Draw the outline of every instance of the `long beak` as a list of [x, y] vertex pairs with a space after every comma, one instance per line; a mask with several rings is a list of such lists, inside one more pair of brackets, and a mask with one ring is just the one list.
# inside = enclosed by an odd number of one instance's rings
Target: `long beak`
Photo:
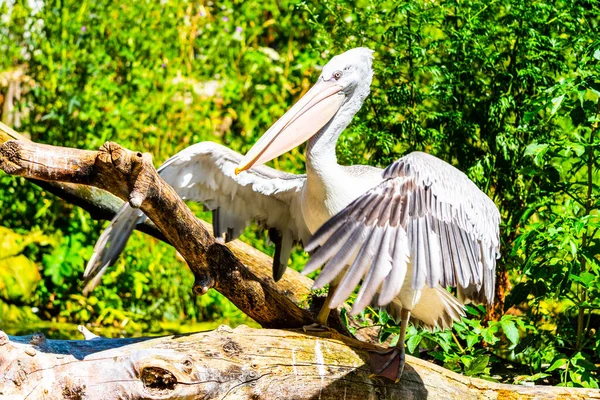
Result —
[[296, 147], [303, 143], [320, 131], [322, 127], [327, 124], [340, 108], [345, 98], [341, 86], [335, 83], [321, 81], [314, 86], [289, 110], [271, 127], [263, 135], [244, 157], [235, 170], [236, 174], [248, 169], [255, 165], [263, 164]]

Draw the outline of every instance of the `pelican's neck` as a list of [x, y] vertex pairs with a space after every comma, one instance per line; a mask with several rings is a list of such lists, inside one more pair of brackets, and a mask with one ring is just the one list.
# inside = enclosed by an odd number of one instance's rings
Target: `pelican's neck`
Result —
[[338, 212], [357, 196], [356, 189], [352, 184], [352, 177], [348, 175], [348, 170], [337, 163], [336, 150], [336, 144], [340, 135], [349, 124], [353, 117], [360, 108], [365, 96], [358, 96], [352, 101], [346, 102], [328, 124], [323, 127], [308, 143], [306, 153], [306, 167], [307, 177], [302, 196], [302, 213], [308, 228], [312, 234], [326, 221]]
[[306, 167], [308, 176], [317, 175], [322, 181], [325, 177], [339, 172], [340, 167], [337, 162], [336, 149], [336, 145], [340, 135], [349, 124], [356, 113], [362, 104], [362, 99], [350, 99], [338, 112], [327, 125], [326, 125], [314, 136], [308, 142], [306, 152]]
[[338, 112], [335, 117], [314, 136], [309, 140], [306, 151], [306, 169], [307, 177], [302, 196], [302, 213], [310, 232], [314, 233], [319, 227], [339, 210], [341, 206], [346, 205], [346, 193], [348, 189], [346, 172], [344, 168], [337, 163], [336, 150], [336, 144], [340, 135], [349, 123], [354, 113], [347, 115], [342, 107]]

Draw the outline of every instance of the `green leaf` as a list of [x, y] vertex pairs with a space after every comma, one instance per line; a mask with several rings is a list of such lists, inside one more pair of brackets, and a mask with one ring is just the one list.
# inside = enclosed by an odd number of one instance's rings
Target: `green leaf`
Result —
[[552, 104], [551, 115], [553, 115], [557, 112], [561, 105], [565, 96], [565, 94], [563, 94], [559, 96], [552, 99], [551, 102]]
[[595, 279], [596, 276], [593, 274], [587, 271], [583, 271], [579, 276], [579, 280], [583, 285], [588, 286], [589, 286], [591, 282]]
[[533, 142], [526, 147], [524, 155], [527, 156], [533, 156], [535, 165], [541, 165], [544, 156], [549, 148], [548, 144], [542, 144]]
[[594, 371], [598, 370], [598, 366], [597, 368], [594, 363], [590, 362], [587, 358], [588, 357], [580, 352], [578, 352], [570, 360], [572, 365], [577, 367], [582, 370], [590, 371]]
[[518, 344], [519, 340], [519, 332], [514, 321], [505, 319], [506, 320], [501, 320], [500, 322], [502, 329], [507, 337], [509, 339], [513, 346]]
[[568, 359], [564, 358], [560, 358], [556, 360], [552, 363], [552, 364], [547, 370], [546, 368], [546, 372], [550, 372], [562, 367], [568, 364]]
[[465, 374], [468, 376], [472, 376], [482, 374], [485, 370], [489, 362], [489, 355], [485, 354], [484, 355], [480, 355], [476, 357], [471, 361], [469, 365], [465, 367]]
[[570, 248], [571, 253], [573, 257], [576, 257], [578, 249], [577, 250], [577, 245], [574, 241], [570, 240], [569, 242]]
[[378, 315], [379, 319], [379, 323], [383, 325], [387, 324], [390, 318], [389, 317], [388, 313], [383, 309], [381, 310], [380, 310]]
[[600, 96], [600, 83], [593, 81], [588, 81], [588, 86], [593, 93], [597, 96]]
[[409, 353], [414, 353], [415, 350], [421, 341], [423, 337], [419, 334], [417, 334], [412, 336], [407, 340], [407, 348]]
[[497, 332], [497, 328], [493, 329], [489, 328], [490, 329], [485, 329], [482, 333], [482, 337], [485, 342], [489, 344], [495, 344], [500, 339], [494, 334]]

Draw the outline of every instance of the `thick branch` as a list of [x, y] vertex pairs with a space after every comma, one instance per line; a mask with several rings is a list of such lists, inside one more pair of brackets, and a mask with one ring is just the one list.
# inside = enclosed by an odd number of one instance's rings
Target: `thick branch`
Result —
[[75, 398], [99, 399], [110, 398], [151, 399], [352, 399], [542, 399], [554, 398], [569, 399], [600, 399], [600, 393], [596, 390], [538, 386], [534, 387], [501, 384], [462, 376], [427, 362], [407, 356], [408, 365], [399, 383], [369, 378], [370, 371], [367, 365], [372, 345], [329, 332], [316, 336], [297, 331], [257, 330], [242, 326], [234, 329], [222, 325], [217, 331], [157, 338], [107, 339], [92, 336], [85, 328], [81, 329], [88, 340], [48, 340], [41, 334], [9, 338], [0, 330], [0, 394], [11, 398], [37, 398], [52, 399]]
[[[173, 244], [186, 260], [196, 279], [193, 290], [200, 295], [213, 287], [225, 295], [244, 312], [265, 327], [298, 327], [312, 322], [312, 313], [300, 307], [300, 303], [306, 303], [311, 281], [291, 271], [276, 285], [270, 277], [270, 267], [259, 261], [259, 268], [249, 269], [237, 259], [228, 248], [216, 242], [203, 225], [191, 212], [170, 186], [165, 183], [157, 174], [148, 155], [128, 151], [113, 143], [108, 143], [98, 152], [70, 149], [21, 141], [9, 141], [0, 146], [0, 167], [9, 173], [39, 180], [58, 180], [74, 183], [90, 185], [109, 191], [134, 205], [139, 205], [165, 236], [168, 241]], [[262, 261], [268, 258], [246, 248], [239, 252], [245, 263], [255, 257]], [[233, 244], [231, 248], [238, 249], [245, 246]]]

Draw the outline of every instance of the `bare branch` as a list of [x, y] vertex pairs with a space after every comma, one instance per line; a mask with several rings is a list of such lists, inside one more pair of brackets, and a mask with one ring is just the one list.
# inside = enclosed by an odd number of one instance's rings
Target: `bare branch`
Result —
[[[258, 256], [260, 268], [249, 268], [237, 259], [227, 247], [217, 242], [177, 195], [174, 190], [161, 179], [152, 164], [150, 155], [128, 151], [114, 143], [107, 143], [97, 152], [63, 148], [23, 141], [10, 141], [0, 145], [0, 168], [11, 174], [47, 181], [58, 180], [74, 183], [91, 185], [106, 190], [131, 203], [140, 206], [170, 243], [174, 245], [187, 262], [195, 277], [194, 292], [201, 295], [213, 287], [226, 296], [244, 312], [264, 327], [298, 327], [313, 322], [313, 314], [299, 305], [306, 302], [312, 281], [291, 271], [277, 285], [270, 277], [270, 265], [266, 268], [257, 252], [244, 252], [243, 263], [255, 263], [251, 257]], [[236, 243], [231, 248], [240, 248]]]

